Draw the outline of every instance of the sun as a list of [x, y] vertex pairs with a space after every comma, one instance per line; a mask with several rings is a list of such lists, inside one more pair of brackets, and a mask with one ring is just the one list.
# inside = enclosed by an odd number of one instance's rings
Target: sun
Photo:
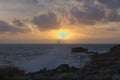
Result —
[[57, 35], [58, 39], [65, 40], [70, 38], [70, 32], [68, 30], [62, 29], [57, 31]]

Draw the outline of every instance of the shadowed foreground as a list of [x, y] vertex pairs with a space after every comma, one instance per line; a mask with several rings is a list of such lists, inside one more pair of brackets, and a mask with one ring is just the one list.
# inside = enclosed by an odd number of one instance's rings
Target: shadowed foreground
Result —
[[78, 68], [72, 66], [72, 67], [66, 64], [63, 64], [54, 69], [50, 70], [48, 70], [45, 68], [44, 68], [41, 70], [37, 72], [29, 73], [25, 73], [25, 71], [15, 67], [8, 67], [0, 68], [0, 80], [120, 80], [120, 45], [115, 45], [117, 46], [112, 47], [109, 51], [103, 54], [99, 54], [89, 55], [89, 56], [91, 60], [91, 62], [82, 69], [78, 69]]

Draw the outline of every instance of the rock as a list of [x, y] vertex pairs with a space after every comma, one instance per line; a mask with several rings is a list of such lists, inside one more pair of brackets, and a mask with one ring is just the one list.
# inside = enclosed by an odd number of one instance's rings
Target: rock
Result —
[[79, 47], [74, 47], [76, 48], [72, 48], [71, 51], [72, 52], [76, 53], [79, 52], [87, 52], [89, 50], [87, 48]]
[[[90, 55], [86, 55], [90, 58], [91, 58], [91, 62], [88, 64], [83, 67], [85, 68], [78, 69], [80, 68], [72, 67], [68, 66], [70, 65], [64, 64], [63, 64], [57, 67], [56, 69], [48, 70], [45, 68], [39, 72], [35, 73], [33, 73], [29, 76], [33, 78], [30, 80], [120, 80], [120, 56], [118, 55], [113, 55], [115, 54], [119, 54], [120, 52], [120, 45], [119, 45], [112, 47], [109, 52], [107, 52], [103, 54], [99, 54], [96, 52], [88, 52], [87, 48], [85, 51], [85, 48], [78, 47], [76, 48], [72, 48], [72, 52], [87, 52], [87, 54], [91, 54]], [[84, 60], [84, 55], [83, 58]]]
[[58, 73], [65, 72], [69, 72], [70, 70], [70, 69], [69, 65], [65, 64], [64, 64], [60, 65], [60, 66], [56, 68], [56, 70]]
[[[12, 66], [3, 66], [5, 67], [0, 67], [0, 80], [9, 80], [9, 79], [13, 80], [13, 78], [16, 78], [18, 80], [17, 78], [22, 78], [24, 77], [25, 79], [25, 75], [26, 75], [24, 70], [21, 70], [20, 68]], [[21, 80], [22, 80], [23, 79], [21, 79]]]
[[110, 53], [113, 54], [120, 55], [120, 44], [118, 45], [117, 45], [113, 47], [110, 49]]
[[41, 70], [39, 71], [42, 73], [43, 73], [47, 72], [47, 69], [45, 67]]
[[79, 69], [73, 66], [71, 68], [70, 66], [70, 71], [73, 72], [78, 72], [79, 70]]
[[99, 68], [97, 67], [102, 68], [108, 67], [118, 64], [120, 64], [120, 45], [115, 45], [117, 46], [112, 47], [109, 52], [103, 54], [91, 55], [90, 56], [91, 60], [90, 64], [93, 66], [97, 66], [95, 67]]

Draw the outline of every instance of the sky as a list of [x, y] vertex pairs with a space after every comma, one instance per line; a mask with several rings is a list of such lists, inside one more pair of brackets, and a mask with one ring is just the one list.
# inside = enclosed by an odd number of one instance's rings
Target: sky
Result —
[[61, 41], [63, 41], [63, 43], [120, 43], [120, 0], [0, 0], [0, 43], [57, 43], [59, 40], [59, 35], [56, 33], [62, 30], [63, 30], [67, 33], [68, 33], [69, 38]]

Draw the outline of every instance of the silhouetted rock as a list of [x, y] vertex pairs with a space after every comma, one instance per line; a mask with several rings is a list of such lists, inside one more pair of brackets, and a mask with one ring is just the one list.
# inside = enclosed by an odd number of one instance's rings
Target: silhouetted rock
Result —
[[45, 68], [37, 72], [29, 73], [28, 72], [28, 76], [32, 79], [30, 80], [78, 80], [79, 76], [78, 72], [79, 72], [80, 69], [79, 69], [75, 67], [71, 67], [67, 64], [61, 64], [61, 65], [54, 69], [50, 70], [48, 70]]
[[73, 66], [71, 67], [70, 68], [70, 72], [78, 72], [80, 69]]
[[20, 79], [18, 80], [22, 79], [21, 80], [25, 79], [25, 75], [26, 75], [24, 70], [19, 69], [18, 67], [10, 66], [3, 66], [5, 67], [0, 67], [0, 80], [14, 80], [12, 79], [16, 78], [16, 80]]
[[57, 73], [58, 72], [69, 72], [70, 70], [70, 69], [69, 65], [65, 64], [63, 64], [59, 66], [56, 68]]
[[87, 52], [89, 50], [87, 48], [79, 47], [74, 47], [76, 48], [72, 48], [71, 51], [72, 52], [76, 53], [79, 52]]
[[120, 69], [120, 55], [119, 57], [120, 51], [120, 45], [115, 45], [117, 46], [112, 47], [109, 52], [103, 54], [91, 55], [90, 54], [91, 62], [87, 65], [86, 65], [82, 71], [82, 80], [120, 80], [120, 76], [119, 78], [120, 72], [119, 73]]
[[[112, 47], [109, 52], [103, 53], [104, 54], [99, 54], [96, 52], [88, 52], [88, 49], [79, 47], [75, 48], [72, 48], [72, 52], [86, 52], [88, 58], [89, 56], [90, 60], [90, 63], [84, 66], [86, 67], [79, 69], [75, 67], [70, 67], [69, 65], [65, 64], [63, 64], [59, 66], [55, 69], [50, 70], [46, 70], [45, 68], [39, 72], [35, 73], [32, 73], [32, 80], [120, 80], [120, 55], [119, 57], [120, 49], [120, 45], [118, 45], [113, 47]], [[84, 60], [84, 57], [83, 58]]]
[[[91, 62], [89, 64], [85, 65], [85, 67], [80, 69], [73, 66], [71, 67], [67, 64], [61, 64], [61, 65], [54, 69], [48, 70], [45, 68], [44, 68], [41, 70], [37, 72], [28, 73], [25, 75], [24, 71], [22, 71], [16, 68], [8, 68], [10, 67], [6, 68], [0, 69], [0, 80], [5, 80], [7, 79], [3, 79], [3, 77], [9, 77], [9, 79], [6, 80], [119, 80], [120, 80], [120, 55], [119, 57], [120, 51], [120, 45], [115, 45], [117, 46], [112, 47], [109, 52], [108, 52], [101, 54], [97, 54], [97, 52], [88, 52], [86, 53], [91, 54], [93, 55], [88, 55], [89, 58], [90, 56]], [[20, 77], [27, 76], [28, 78], [21, 79], [23, 78], [17, 79], [11, 79], [8, 74], [11, 70], [12, 69], [15, 71], [11, 72], [14, 74], [10, 76], [16, 77], [16, 76]], [[76, 49], [75, 53], [77, 51]], [[87, 49], [86, 51], [88, 51]]]
[[42, 73], [44, 73], [48, 71], [46, 70], [48, 69], [44, 68], [43, 69], [39, 71]]
[[117, 46], [112, 47], [109, 52], [112, 54], [120, 55], [120, 45], [115, 45]]

